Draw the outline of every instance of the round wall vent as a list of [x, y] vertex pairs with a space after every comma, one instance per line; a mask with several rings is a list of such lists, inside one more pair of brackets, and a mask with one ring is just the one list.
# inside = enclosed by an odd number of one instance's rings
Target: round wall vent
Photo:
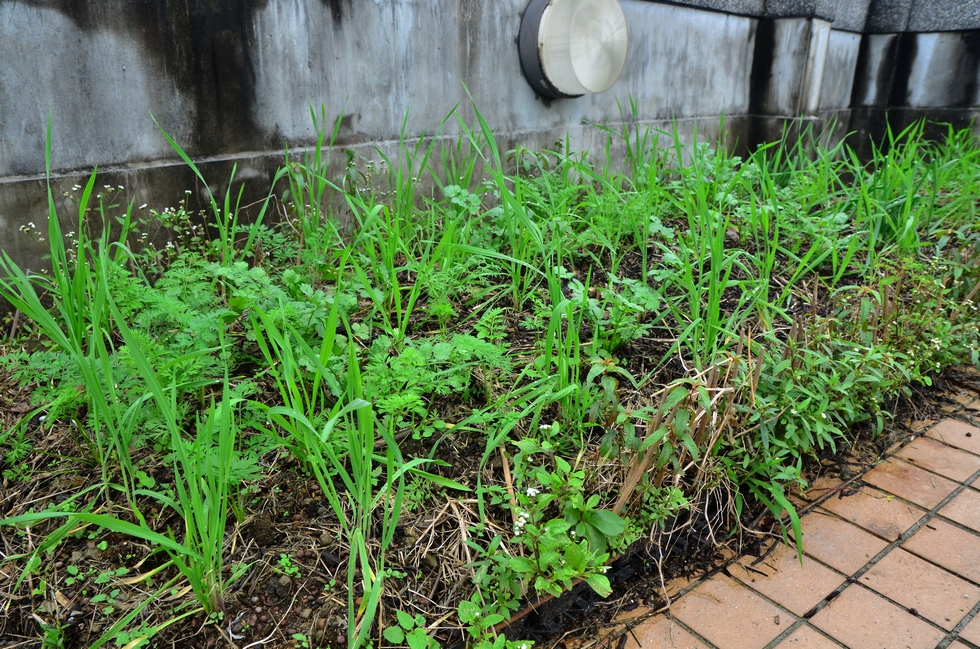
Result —
[[551, 98], [565, 98], [606, 91], [618, 79], [625, 61], [627, 49], [627, 33], [625, 16], [617, 0], [531, 0], [525, 11], [519, 33], [519, 54], [525, 77], [538, 94]]

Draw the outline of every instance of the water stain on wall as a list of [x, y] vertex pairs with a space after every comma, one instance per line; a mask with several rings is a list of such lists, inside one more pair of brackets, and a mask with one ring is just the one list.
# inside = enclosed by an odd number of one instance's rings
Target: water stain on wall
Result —
[[956, 59], [957, 65], [949, 85], [952, 106], [961, 107], [968, 107], [976, 105], [978, 101], [978, 83], [980, 83], [980, 31], [973, 31], [960, 34], [959, 55]]
[[[26, 5], [57, 10], [82, 31], [108, 30], [121, 33], [139, 43], [146, 55], [156, 60], [174, 86], [192, 99], [194, 106], [193, 138], [185, 144], [190, 152], [232, 152], [281, 146], [281, 138], [265, 133], [253, 122], [252, 111], [255, 100], [255, 71], [251, 53], [255, 39], [252, 16], [267, 5], [268, 0], [159, 0], [140, 2], [117, 0], [109, 2], [79, 2], [75, 0], [26, 0]], [[340, 0], [322, 0], [337, 5], [337, 21], [340, 16]]]
[[[864, 36], [860, 44], [851, 96], [853, 106], [866, 106], [885, 107], [892, 94], [896, 69], [895, 65], [900, 44], [898, 36], [891, 37], [883, 47], [869, 36]], [[876, 59], [875, 52], [879, 46], [882, 51]], [[877, 64], [877, 69], [872, 68]]]
[[891, 64], [890, 85], [890, 91], [887, 95], [887, 105], [896, 107], [907, 106], [909, 102], [909, 81], [918, 51], [918, 44], [917, 35], [912, 33], [901, 33], [895, 41], [895, 57], [886, 60]]
[[750, 147], [764, 140], [767, 129], [764, 116], [768, 113], [768, 101], [774, 80], [773, 73], [776, 50], [776, 24], [774, 19], [759, 19], [749, 35], [754, 38], [748, 97], [749, 116], [745, 123], [743, 132], [739, 134], [739, 141]]
[[[344, 17], [344, 8], [345, 0], [321, 0], [321, 3], [329, 8], [332, 21], [335, 29], [337, 29], [342, 25]], [[348, 9], [352, 8], [352, 4], [353, 0], [346, 0], [346, 2]]]
[[754, 114], [767, 114], [767, 105], [773, 80], [773, 68], [776, 52], [776, 21], [772, 19], [760, 19], [755, 29], [755, 39], [749, 85], [749, 111]]

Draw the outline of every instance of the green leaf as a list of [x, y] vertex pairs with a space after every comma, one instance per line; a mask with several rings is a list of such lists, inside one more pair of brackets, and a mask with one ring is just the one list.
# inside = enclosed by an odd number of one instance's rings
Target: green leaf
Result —
[[610, 595], [612, 591], [608, 578], [603, 575], [593, 574], [586, 577], [586, 581], [591, 588], [599, 595], [602, 597], [606, 597]]
[[415, 625], [415, 621], [413, 617], [409, 614], [401, 610], [396, 610], [396, 616], [398, 620], [400, 626], [407, 631], [413, 629]]
[[529, 455], [540, 451], [540, 445], [536, 440], [527, 438], [517, 441], [515, 444], [524, 455]]
[[[527, 558], [518, 556], [516, 557], [512, 557], [509, 562], [510, 568], [516, 572], [525, 574], [535, 572], [537, 568]], [[462, 615], [462, 604], [460, 605], [461, 617]]]
[[429, 645], [429, 638], [425, 632], [425, 630], [421, 628], [417, 628], [407, 635], [406, 638], [411, 649], [426, 649]]
[[411, 468], [408, 472], [414, 475], [425, 479], [431, 482], [439, 485], [448, 488], [463, 492], [468, 492], [472, 489], [464, 485], [451, 479], [418, 469]]
[[585, 549], [585, 544], [576, 544], [574, 543], [567, 546], [565, 550], [565, 560], [569, 568], [580, 573], [586, 571], [588, 563], [589, 554]]
[[383, 635], [387, 641], [395, 645], [399, 645], [403, 643], [405, 639], [404, 631], [399, 626], [390, 626], [384, 630]]
[[488, 628], [494, 626], [498, 624], [504, 620], [504, 615], [497, 613], [485, 615], [483, 623], [484, 628]]
[[105, 515], [84, 513], [40, 512], [17, 516], [0, 520], [0, 525], [16, 525], [25, 523], [29, 524], [41, 520], [53, 518], [68, 518], [75, 521], [79, 521], [102, 527], [112, 532], [128, 535], [162, 547], [179, 555], [185, 556], [189, 559], [199, 561], [200, 556], [177, 543], [172, 539], [159, 534], [145, 527], [140, 526]]
[[588, 518], [588, 522], [608, 537], [618, 536], [624, 532], [626, 525], [626, 521], [612, 511], [602, 510], [592, 512]]
[[688, 396], [689, 392], [686, 388], [679, 387], [672, 390], [668, 395], [662, 408], [662, 412], [667, 413], [685, 398]]
[[577, 526], [576, 530], [580, 537], [584, 537], [588, 542], [591, 550], [599, 552], [604, 552], [606, 548], [606, 536], [591, 524], [586, 523], [582, 523]]
[[548, 534], [562, 534], [571, 529], [571, 524], [565, 520], [559, 519], [553, 519], [545, 525]]
[[460, 601], [458, 608], [458, 612], [460, 620], [465, 623], [474, 623], [480, 615], [480, 607], [475, 603], [468, 600]]
[[645, 452], [649, 447], [663, 439], [668, 432], [668, 430], [665, 426], [661, 426], [655, 431], [644, 438], [639, 448], [639, 453]]

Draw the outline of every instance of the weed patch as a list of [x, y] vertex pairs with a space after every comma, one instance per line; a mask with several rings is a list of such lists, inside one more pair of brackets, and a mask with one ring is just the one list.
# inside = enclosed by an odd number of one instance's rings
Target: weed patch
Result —
[[[890, 423], [889, 403], [940, 376], [951, 365], [980, 362], [977, 190], [980, 156], [971, 133], [950, 131], [942, 142], [926, 141], [920, 124], [893, 134], [864, 162], [844, 144], [827, 149], [812, 132], [762, 146], [743, 159], [702, 143], [628, 126], [605, 130], [610, 145], [596, 156], [567, 151], [502, 151], [479, 111], [456, 143], [437, 146], [431, 138], [370, 166], [350, 156], [343, 178], [326, 176], [333, 137], [322, 113], [310, 112], [319, 136], [310, 151], [289, 153], [268, 198], [247, 219], [236, 174], [203, 214], [125, 205], [120, 188], [98, 192], [97, 170], [73, 193], [75, 212], [59, 215], [52, 195], [46, 230], [25, 226], [51, 257], [51, 272], [31, 275], [0, 254], [0, 296], [19, 311], [0, 363], [11, 396], [0, 444], [4, 481], [0, 586], [10, 602], [0, 636], [43, 639], [45, 646], [143, 646], [157, 641], [204, 648], [223, 641], [286, 647], [442, 646], [521, 647], [531, 644], [500, 633], [524, 601], [567, 593], [582, 582], [599, 598], [613, 593], [609, 561], [635, 544], [702, 516], [709, 536], [801, 532], [790, 495], [807, 487], [808, 469], [856, 441], [882, 435]], [[273, 195], [285, 206], [280, 223], [265, 217]], [[164, 133], [178, 155], [206, 182], [188, 156]]]

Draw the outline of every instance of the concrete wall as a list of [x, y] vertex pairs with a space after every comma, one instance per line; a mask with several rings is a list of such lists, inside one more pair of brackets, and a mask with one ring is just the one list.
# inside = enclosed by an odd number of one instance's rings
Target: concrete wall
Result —
[[[660, 119], [745, 113], [747, 106], [749, 66], [731, 64], [751, 60], [754, 19], [635, 0], [623, 2], [631, 30], [628, 64], [621, 79], [609, 92], [570, 101], [541, 101], [523, 79], [515, 45], [524, 0], [366, 1], [272, 0], [235, 11], [201, 0], [189, 3], [104, 0], [105, 12], [93, 16], [71, 3], [0, 1], [0, 60], [23, 63], [0, 68], [0, 177], [43, 171], [43, 125], [49, 110], [55, 118], [54, 165], [57, 170], [140, 163], [174, 157], [150, 118], [150, 112], [193, 157], [274, 150], [311, 141], [313, 134], [309, 105], [324, 106], [330, 122], [343, 113], [341, 144], [397, 139], [408, 111], [410, 134], [435, 132], [453, 107], [467, 100], [464, 84], [488, 121], [502, 132], [540, 131], [559, 133], [570, 126], [617, 117], [616, 100], [641, 99], [645, 118]], [[699, 57], [686, 55], [693, 41], [699, 44]], [[150, 15], [138, 5], [158, 5], [159, 12]], [[164, 25], [172, 34], [158, 34]]]
[[886, 113], [900, 125], [924, 115], [968, 125], [980, 103], [980, 0], [621, 0], [630, 31], [629, 53], [622, 77], [607, 93], [551, 102], [537, 97], [522, 77], [516, 44], [524, 0], [93, 0], [0, 0], [0, 247], [22, 264], [37, 264], [37, 250], [17, 228], [30, 220], [41, 225], [45, 215], [44, 126], [49, 113], [53, 121], [53, 164], [59, 191], [79, 182], [95, 164], [104, 171], [99, 184], [124, 185], [137, 204], [172, 205], [191, 187], [197, 203], [205, 198], [152, 122], [150, 114], [201, 164], [219, 192], [234, 160], [252, 189], [266, 189], [285, 149], [310, 145], [314, 135], [308, 107], [322, 105], [329, 124], [342, 115], [338, 144], [367, 156], [376, 156], [375, 146], [393, 154], [406, 116], [408, 137], [439, 133], [452, 140], [458, 133], [457, 121], [444, 119], [456, 105], [465, 119], [472, 120], [466, 88], [504, 145], [549, 146], [566, 135], [574, 148], [598, 150], [606, 139], [593, 123], [617, 124], [633, 98], [639, 122], [668, 129], [675, 118], [682, 133], [715, 137], [723, 114], [729, 143], [746, 146], [778, 135], [786, 118], [804, 117], [818, 124], [834, 122], [838, 132], [881, 137]]

